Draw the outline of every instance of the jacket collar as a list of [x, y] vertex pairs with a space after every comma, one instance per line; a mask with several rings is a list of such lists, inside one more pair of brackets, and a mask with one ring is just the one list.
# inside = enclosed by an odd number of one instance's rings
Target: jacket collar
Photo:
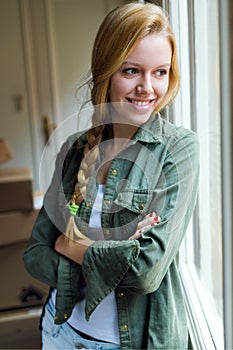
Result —
[[133, 139], [135, 141], [137, 141], [149, 143], [153, 143], [158, 142], [163, 143], [162, 132], [162, 127], [163, 121], [161, 116], [158, 112], [157, 114], [151, 116], [149, 120], [143, 125], [139, 128]]
[[[155, 113], [157, 114], [152, 115], [146, 123], [140, 127], [134, 136], [130, 143], [131, 144], [137, 142], [137, 141], [145, 143], [164, 143], [164, 140], [162, 136], [163, 134], [163, 129], [164, 119], [165, 118], [161, 117], [160, 113]], [[85, 131], [81, 136], [79, 140], [79, 148], [83, 148], [85, 144], [87, 141], [87, 131]]]

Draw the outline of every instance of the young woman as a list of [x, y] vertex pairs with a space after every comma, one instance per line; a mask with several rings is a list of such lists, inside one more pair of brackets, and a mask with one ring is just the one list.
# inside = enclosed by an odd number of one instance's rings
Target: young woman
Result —
[[141, 4], [136, 2], [120, 6], [109, 13], [101, 24], [95, 40], [92, 54], [91, 101], [94, 108], [91, 128], [87, 132], [72, 135], [63, 146], [57, 157], [54, 177], [44, 199], [44, 203], [34, 227], [30, 241], [23, 257], [26, 268], [31, 274], [51, 287], [42, 317], [42, 340], [44, 349], [187, 349], [188, 333], [180, 281], [178, 251], [194, 208], [197, 190], [199, 165], [197, 136], [192, 131], [173, 125], [160, 116], [159, 111], [172, 102], [179, 91], [179, 71], [175, 38], [168, 20], [161, 8], [151, 3]]

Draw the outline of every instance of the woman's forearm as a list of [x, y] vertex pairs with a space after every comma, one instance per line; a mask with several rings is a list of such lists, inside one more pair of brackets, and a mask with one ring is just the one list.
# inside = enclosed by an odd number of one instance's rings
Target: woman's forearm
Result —
[[68, 238], [64, 235], [60, 235], [57, 239], [55, 245], [55, 250], [59, 253], [76, 262], [81, 265], [82, 265], [83, 259], [87, 249], [93, 242], [92, 240], [88, 239], [82, 239], [75, 241]]

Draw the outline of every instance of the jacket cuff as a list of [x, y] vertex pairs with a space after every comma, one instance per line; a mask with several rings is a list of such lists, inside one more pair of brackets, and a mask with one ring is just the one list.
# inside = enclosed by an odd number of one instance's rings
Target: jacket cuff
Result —
[[117, 287], [120, 282], [127, 272], [129, 268], [135, 261], [138, 258], [140, 250], [140, 244], [136, 239], [131, 241], [96, 241], [88, 248], [83, 260], [82, 269], [87, 284], [86, 297], [86, 304], [85, 308], [86, 318], [88, 320], [91, 314], [102, 300]]

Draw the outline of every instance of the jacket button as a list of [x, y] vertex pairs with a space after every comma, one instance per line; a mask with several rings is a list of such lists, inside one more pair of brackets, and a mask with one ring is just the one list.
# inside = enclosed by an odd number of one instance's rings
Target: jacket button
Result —
[[111, 202], [110, 200], [105, 200], [105, 202], [108, 206]]
[[64, 319], [67, 319], [68, 317], [67, 313], [66, 315], [65, 313], [63, 316]]
[[138, 207], [141, 211], [142, 210], [144, 209], [144, 206], [141, 202]]
[[112, 172], [113, 175], [117, 175], [117, 170], [115, 169], [113, 169]]
[[88, 207], [91, 206], [91, 202], [89, 201], [88, 200], [85, 204], [87, 208]]
[[123, 292], [119, 292], [118, 295], [119, 297], [123, 297], [124, 295], [124, 293]]
[[128, 329], [128, 325], [124, 325], [121, 327], [123, 331], [126, 331]]
[[111, 234], [110, 233], [110, 230], [108, 229], [104, 229], [104, 233], [107, 235]]

